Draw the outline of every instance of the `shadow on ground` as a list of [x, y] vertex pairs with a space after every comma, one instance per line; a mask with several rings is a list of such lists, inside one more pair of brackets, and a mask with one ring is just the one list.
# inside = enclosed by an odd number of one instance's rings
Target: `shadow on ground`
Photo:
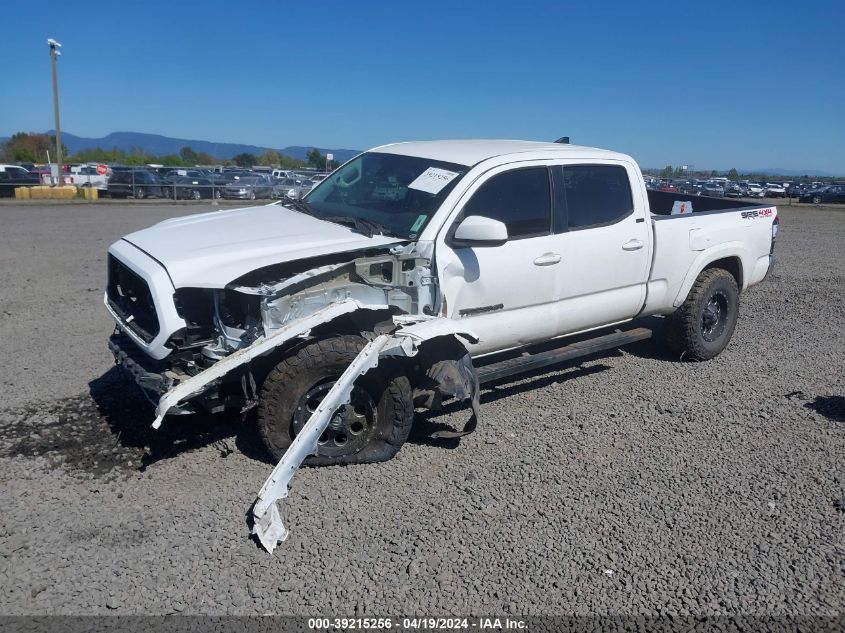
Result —
[[62, 465], [70, 470], [101, 476], [120, 474], [126, 475], [143, 470], [159, 461], [172, 458], [184, 452], [214, 445], [223, 458], [237, 449], [251, 458], [268, 460], [253, 424], [246, 423], [236, 414], [169, 416], [159, 430], [152, 429], [153, 410], [134, 384], [125, 379], [116, 366], [89, 384], [89, 393], [74, 397], [24, 408], [0, 412], [0, 453], [6, 456], [45, 457], [52, 466]]
[[806, 403], [804, 406], [815, 411], [830, 420], [835, 421], [845, 421], [845, 397], [841, 396], [817, 396], [814, 401]]
[[[153, 409], [133, 383], [116, 366], [89, 383], [89, 393], [53, 402], [0, 411], [0, 456], [44, 457], [53, 466], [63, 466], [69, 470], [100, 477], [125, 476], [141, 471], [160, 461], [173, 458], [183, 453], [213, 445], [223, 458], [237, 450], [250, 458], [268, 463], [272, 461], [261, 441], [253, 418], [230, 413], [168, 416], [159, 430], [152, 429]], [[483, 386], [481, 398], [483, 423], [483, 404], [611, 369], [609, 365], [601, 363], [585, 366], [587, 362], [621, 355], [619, 351], [613, 350]], [[468, 402], [451, 401], [438, 411], [418, 412], [408, 441], [448, 449], [458, 447], [460, 439], [431, 438], [436, 431], [455, 430], [449, 423], [463, 426], [466, 420], [445, 420], [451, 414], [465, 412], [467, 421], [471, 413]], [[664, 359], [662, 348], [650, 341], [626, 348], [632, 354]], [[842, 398], [818, 399], [819, 412], [830, 411], [834, 419], [841, 419]]]
[[[549, 370], [548, 369], [490, 383], [482, 386], [481, 403], [481, 417], [480, 424], [484, 424], [484, 405], [504, 398], [581, 378], [611, 369], [610, 365], [598, 364], [585, 367], [579, 365], [575, 366], [571, 363]], [[468, 420], [471, 414], [471, 409], [468, 401], [457, 401], [453, 400], [446, 403], [440, 410], [417, 412], [408, 442], [450, 449], [458, 448], [461, 439], [431, 438], [435, 432], [459, 430], [444, 421], [446, 416], [457, 413], [464, 412]], [[603, 357], [607, 358], [609, 354], [604, 352]], [[589, 359], [585, 358], [579, 361], [584, 362]], [[619, 352], [610, 353], [618, 356]], [[461, 420], [460, 425], [464, 424], [465, 420]]]

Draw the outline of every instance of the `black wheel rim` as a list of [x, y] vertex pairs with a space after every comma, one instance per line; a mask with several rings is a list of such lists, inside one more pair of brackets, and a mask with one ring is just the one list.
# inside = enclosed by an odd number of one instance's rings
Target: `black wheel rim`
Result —
[[[370, 442], [376, 427], [377, 409], [375, 402], [365, 390], [355, 386], [352, 391], [349, 403], [341, 406], [333, 414], [328, 426], [318, 440], [317, 455], [324, 456], [336, 456], [357, 453]], [[294, 413], [292, 426], [294, 436], [299, 434], [315, 410], [334, 384], [333, 380], [315, 385], [300, 398]]]
[[705, 341], [709, 342], [713, 342], [720, 338], [724, 332], [727, 323], [728, 313], [728, 300], [725, 294], [721, 291], [717, 291], [709, 299], [705, 305], [702, 314], [702, 335]]

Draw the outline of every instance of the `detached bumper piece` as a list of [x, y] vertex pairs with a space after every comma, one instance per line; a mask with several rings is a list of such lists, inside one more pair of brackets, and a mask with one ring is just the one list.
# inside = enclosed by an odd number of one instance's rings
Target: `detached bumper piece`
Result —
[[[349, 402], [354, 382], [361, 376], [377, 366], [381, 356], [395, 356], [414, 357], [418, 352], [420, 344], [438, 337], [460, 337], [475, 342], [479, 339], [472, 333], [458, 329], [457, 322], [435, 318], [403, 326], [401, 322], [397, 324], [398, 328], [393, 333], [380, 335], [365, 346], [325, 396], [263, 485], [253, 506], [252, 513], [254, 522], [252, 532], [267, 551], [272, 553], [277, 544], [287, 539], [289, 533], [283, 522], [276, 502], [287, 497], [290, 482], [294, 474], [307, 456], [316, 453], [318, 439], [328, 426], [335, 411], [341, 406]], [[474, 414], [469, 428], [460, 434], [471, 432], [477, 419], [478, 403], [477, 377], [472, 373], [473, 393], [464, 393], [459, 396], [471, 399]]]

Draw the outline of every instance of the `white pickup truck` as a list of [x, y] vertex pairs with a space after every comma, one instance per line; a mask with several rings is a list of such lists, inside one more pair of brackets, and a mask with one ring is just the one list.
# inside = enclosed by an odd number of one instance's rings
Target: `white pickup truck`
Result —
[[[726, 347], [737, 323], [739, 294], [764, 279], [771, 269], [778, 224], [776, 207], [647, 191], [637, 164], [625, 154], [567, 144], [485, 140], [399, 143], [375, 148], [352, 159], [314, 188], [305, 199], [170, 219], [122, 238], [109, 248], [106, 305], [118, 325], [109, 343], [113, 354], [157, 407], [154, 428], [170, 413], [254, 409], [261, 436], [278, 464], [254, 504], [255, 532], [269, 550], [287, 535], [274, 501], [286, 496], [289, 478], [305, 458], [314, 464], [362, 463], [392, 458], [408, 436], [416, 407], [436, 407], [447, 397], [471, 401], [473, 414], [464, 430], [439, 435], [459, 438], [477, 424], [479, 384], [649, 337], [652, 331], [641, 327], [619, 330], [619, 325], [647, 315], [665, 315], [664, 340], [687, 360], [710, 360]], [[671, 216], [672, 208], [694, 212]]]

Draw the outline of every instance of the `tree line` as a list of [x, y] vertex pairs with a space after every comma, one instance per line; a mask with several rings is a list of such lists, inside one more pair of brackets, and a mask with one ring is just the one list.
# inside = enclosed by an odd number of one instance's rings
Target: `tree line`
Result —
[[[325, 155], [315, 148], [309, 151], [305, 160], [301, 160], [280, 154], [274, 150], [268, 150], [259, 155], [248, 153], [241, 153], [229, 159], [221, 159], [204, 152], [198, 152], [187, 146], [181, 148], [178, 154], [156, 155], [147, 153], [141, 148], [134, 148], [128, 151], [117, 148], [108, 149], [96, 148], [81, 150], [73, 154], [68, 153], [67, 147], [63, 144], [62, 149], [64, 163], [101, 163], [135, 165], [160, 164], [167, 166], [226, 165], [248, 168], [259, 165], [288, 169], [304, 168], [333, 169], [340, 164], [335, 160], [327, 161]], [[55, 136], [41, 133], [18, 132], [10, 137], [0, 148], [0, 162], [29, 163], [48, 163], [48, 151], [51, 160], [55, 160]]]
[[[774, 176], [770, 174], [750, 173], [740, 173], [735, 167], [726, 172], [719, 172], [715, 170], [706, 171], [708, 170], [698, 171], [685, 169], [683, 166], [676, 166], [668, 165], [660, 170], [644, 170], [645, 172], [654, 174], [660, 178], [711, 178], [719, 176], [726, 176], [730, 181], [745, 180], [771, 180]], [[802, 176], [775, 176], [780, 179], [787, 178], [793, 181], [816, 181], [825, 182], [829, 181], [833, 182], [837, 179], [833, 177], [825, 177], [811, 176], [806, 174]]]

